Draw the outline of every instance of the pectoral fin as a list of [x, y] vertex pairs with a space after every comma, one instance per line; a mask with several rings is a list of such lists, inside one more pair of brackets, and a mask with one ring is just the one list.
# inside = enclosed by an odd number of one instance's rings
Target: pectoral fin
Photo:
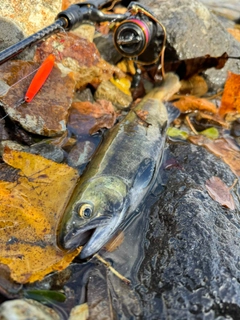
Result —
[[151, 181], [153, 177], [155, 169], [155, 162], [150, 158], [145, 158], [140, 164], [135, 177], [133, 184], [133, 189], [139, 189], [139, 188], [143, 189], [147, 187]]

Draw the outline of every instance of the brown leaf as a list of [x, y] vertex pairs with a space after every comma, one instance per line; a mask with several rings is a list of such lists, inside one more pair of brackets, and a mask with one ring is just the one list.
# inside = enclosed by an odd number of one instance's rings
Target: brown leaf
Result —
[[240, 112], [240, 75], [236, 74], [233, 73], [229, 71], [227, 80], [225, 84], [224, 91], [222, 97], [221, 104], [219, 110], [219, 115], [224, 116], [229, 113], [233, 113]]
[[202, 98], [198, 98], [194, 96], [189, 96], [182, 97], [177, 101], [176, 101], [172, 104], [179, 109], [182, 113], [191, 112], [197, 110], [203, 111], [215, 114], [216, 112], [217, 114], [217, 108], [213, 103], [206, 99]]
[[206, 183], [206, 187], [209, 194], [212, 198], [223, 206], [224, 206], [230, 209], [230, 210], [234, 210], [235, 209], [235, 205], [234, 200], [232, 196], [228, 187], [227, 186], [219, 177], [214, 176], [207, 180]]
[[204, 146], [214, 154], [220, 157], [224, 162], [228, 164], [233, 172], [239, 177], [240, 177], [240, 149], [236, 146], [232, 145], [230, 140], [225, 139], [221, 139], [211, 140], [201, 135], [197, 136], [189, 136], [189, 140], [193, 143], [198, 145], [202, 145]]
[[[193, 58], [183, 60], [171, 61], [166, 61], [164, 65], [165, 71], [166, 72], [175, 72], [180, 78], [181, 79], [187, 79], [194, 75], [213, 67], [217, 69], [220, 69], [224, 67], [228, 59], [228, 57], [227, 53], [225, 53], [221, 56], [217, 57], [212, 57], [209, 55]], [[152, 74], [152, 78], [156, 73], [156, 67], [153, 67], [150, 72]]]

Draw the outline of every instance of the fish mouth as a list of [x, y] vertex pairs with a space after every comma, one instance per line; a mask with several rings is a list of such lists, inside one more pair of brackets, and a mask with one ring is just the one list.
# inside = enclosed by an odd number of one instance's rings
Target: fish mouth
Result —
[[76, 226], [71, 228], [64, 236], [64, 232], [60, 234], [59, 238], [58, 239], [58, 245], [61, 249], [65, 250], [72, 251], [80, 246], [84, 246], [90, 239], [99, 225], [105, 227], [109, 221], [110, 220], [105, 218], [101, 217], [93, 221], [92, 221], [87, 225], [83, 227]]

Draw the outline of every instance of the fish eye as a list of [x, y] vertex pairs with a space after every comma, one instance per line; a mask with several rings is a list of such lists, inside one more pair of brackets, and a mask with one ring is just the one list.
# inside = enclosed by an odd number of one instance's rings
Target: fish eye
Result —
[[82, 218], [87, 219], [91, 218], [91, 217], [93, 213], [93, 208], [91, 204], [85, 204], [87, 203], [80, 205], [80, 207], [78, 209], [78, 213]]

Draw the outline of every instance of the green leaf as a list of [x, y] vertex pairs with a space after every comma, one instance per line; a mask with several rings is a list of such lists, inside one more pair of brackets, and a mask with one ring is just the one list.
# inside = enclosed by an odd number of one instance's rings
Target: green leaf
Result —
[[214, 140], [218, 138], [219, 137], [219, 133], [218, 129], [214, 128], [216, 127], [212, 127], [210, 128], [203, 130], [205, 131], [200, 132], [200, 134], [205, 136], [209, 138]]
[[178, 129], [174, 127], [169, 127], [167, 131], [167, 135], [171, 138], [175, 139], [186, 140], [188, 137], [188, 133], [184, 131]]
[[47, 302], [51, 301], [58, 302], [64, 302], [66, 298], [64, 294], [60, 292], [51, 290], [28, 290], [24, 292], [25, 299], [26, 298], [36, 300], [40, 302]]

